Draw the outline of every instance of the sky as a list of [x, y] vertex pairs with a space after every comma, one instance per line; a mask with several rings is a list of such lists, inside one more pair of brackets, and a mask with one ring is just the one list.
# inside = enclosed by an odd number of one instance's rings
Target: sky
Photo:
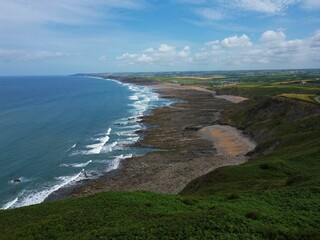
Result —
[[183, 71], [244, 70], [310, 68], [320, 68], [320, 0], [54, 0], [0, 0], [0, 75], [60, 75], [84, 72], [118, 72]]

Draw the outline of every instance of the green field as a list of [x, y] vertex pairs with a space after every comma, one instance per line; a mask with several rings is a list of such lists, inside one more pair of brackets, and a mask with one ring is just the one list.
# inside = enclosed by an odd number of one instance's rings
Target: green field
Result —
[[252, 136], [258, 143], [256, 150], [251, 153], [252, 158], [245, 164], [220, 168], [189, 183], [179, 195], [170, 195], [147, 192], [109, 192], [97, 194], [83, 198], [44, 203], [39, 205], [4, 211], [0, 211], [0, 239], [309, 239], [320, 239], [320, 108], [318, 103], [291, 97], [295, 95], [278, 96], [285, 94], [301, 94], [317, 99], [319, 92], [319, 85], [280, 84], [279, 82], [267, 83], [242, 83], [233, 87], [221, 88], [219, 92], [224, 94], [231, 93], [250, 97], [250, 99], [225, 112], [221, 120], [222, 123], [236, 126]]

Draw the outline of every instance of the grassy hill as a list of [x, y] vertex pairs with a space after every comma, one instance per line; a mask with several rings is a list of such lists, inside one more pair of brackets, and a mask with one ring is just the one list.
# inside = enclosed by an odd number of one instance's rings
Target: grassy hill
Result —
[[[240, 86], [221, 90], [221, 93], [237, 93], [252, 97], [249, 101], [244, 102], [226, 112], [220, 122], [236, 126], [252, 136], [258, 143], [256, 150], [250, 153], [253, 157], [247, 163], [237, 166], [222, 167], [189, 183], [179, 195], [169, 195], [146, 192], [109, 192], [97, 194], [83, 198], [44, 203], [39, 205], [4, 211], [0, 211], [0, 239], [320, 239], [320, 108], [318, 104], [277, 96], [284, 93], [295, 92], [290, 86], [285, 88], [277, 86], [269, 88], [264, 85], [252, 87]], [[298, 90], [302, 94], [316, 94], [317, 88]]]

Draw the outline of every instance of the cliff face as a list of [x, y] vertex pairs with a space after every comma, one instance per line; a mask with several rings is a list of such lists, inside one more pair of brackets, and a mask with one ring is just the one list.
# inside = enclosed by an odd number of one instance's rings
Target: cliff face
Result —
[[258, 143], [262, 144], [270, 141], [277, 142], [277, 139], [290, 134], [300, 133], [320, 129], [319, 117], [320, 115], [320, 107], [317, 105], [290, 99], [278, 97], [257, 97], [241, 103], [225, 112], [221, 120], [222, 123], [232, 125], [244, 130], [254, 138]]

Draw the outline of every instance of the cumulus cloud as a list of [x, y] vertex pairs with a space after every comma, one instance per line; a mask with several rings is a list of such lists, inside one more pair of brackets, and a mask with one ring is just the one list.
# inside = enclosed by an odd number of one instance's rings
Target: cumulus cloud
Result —
[[261, 41], [263, 42], [267, 42], [284, 41], [286, 37], [286, 36], [282, 31], [276, 32], [271, 30], [267, 30], [269, 31], [264, 32], [261, 37]]
[[217, 39], [204, 43], [203, 46], [192, 54], [189, 46], [185, 46], [179, 50], [175, 47], [163, 44], [158, 48], [149, 48], [139, 54], [131, 54], [127, 53], [117, 58], [124, 63], [131, 64], [173, 65], [186, 64], [192, 66], [206, 66], [217, 69], [250, 69], [254, 68], [258, 69], [267, 68], [290, 67], [297, 67], [314, 66], [317, 61], [319, 64], [320, 58], [318, 54], [320, 48], [320, 31], [316, 32], [313, 37], [305, 39], [288, 39], [283, 31], [277, 31], [269, 30], [262, 33], [258, 41], [254, 43], [247, 35], [243, 34], [239, 36], [232, 36], [221, 40]]
[[178, 56], [182, 58], [186, 58], [190, 55], [190, 51], [192, 49], [188, 46], [185, 46], [182, 50], [178, 52]]
[[171, 54], [169, 53], [174, 53], [175, 51], [175, 47], [167, 45], [168, 44], [161, 44], [158, 50], [159, 53], [167, 53]]
[[157, 49], [153, 48], [148, 48], [141, 52], [143, 53], [125, 53], [116, 58], [123, 63], [131, 65], [138, 64], [161, 65], [174, 65], [191, 61], [190, 57], [190, 53], [191, 49], [189, 46], [185, 46], [180, 50], [176, 50], [176, 47], [165, 44], [161, 44]]
[[311, 45], [310, 43], [311, 48], [319, 49], [320, 51], [320, 31], [317, 31], [315, 35], [311, 38]]
[[269, 30], [265, 32], [264, 32], [261, 37], [260, 39], [263, 44], [264, 48], [266, 49], [269, 54], [279, 56], [285, 56], [290, 55], [297, 54], [301, 53], [301, 50], [308, 44], [302, 40], [297, 39], [293, 40], [290, 40], [286, 41], [286, 36], [284, 32], [280, 31], [276, 32], [276, 31]]
[[[257, 68], [266, 68], [270, 67], [272, 68], [280, 66], [279, 63], [283, 67], [300, 67], [302, 66], [297, 64], [309, 64], [314, 60], [319, 58], [313, 49], [315, 47], [320, 47], [320, 34], [318, 31], [311, 39], [300, 39], [286, 40], [285, 32], [269, 30], [261, 34], [260, 41], [254, 44], [248, 39], [244, 37], [242, 41], [239, 41], [239, 37], [235, 37], [227, 38], [222, 41], [217, 40], [206, 43], [204, 48], [195, 54], [194, 61], [203, 64], [215, 64], [219, 63], [221, 67], [226, 66], [231, 66], [234, 68], [251, 68], [254, 66]], [[234, 48], [227, 47], [229, 43]], [[234, 41], [230, 41], [231, 38]]]
[[220, 41], [218, 40], [213, 40], [215, 41], [206, 42], [205, 45], [207, 47], [209, 47], [215, 50], [220, 49], [221, 47]]
[[252, 46], [252, 43], [250, 39], [247, 35], [243, 34], [242, 36], [238, 37], [239, 36], [234, 36], [227, 38], [226, 38], [220, 43], [225, 47], [247, 47]]

